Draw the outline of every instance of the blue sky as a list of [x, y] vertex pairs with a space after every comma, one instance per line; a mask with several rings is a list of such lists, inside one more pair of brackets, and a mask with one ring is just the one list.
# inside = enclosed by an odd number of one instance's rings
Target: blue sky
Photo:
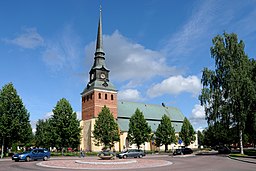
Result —
[[[228, 33], [234, 32], [246, 43], [245, 51], [251, 59], [256, 57], [256, 0], [250, 0], [174, 0], [131, 0], [127, 1], [121, 0], [102, 0], [103, 16], [103, 43], [107, 66], [110, 70], [110, 80], [119, 91], [118, 96], [119, 100], [132, 101], [154, 104], [164, 103], [168, 106], [173, 106], [179, 108], [185, 116], [189, 118], [196, 130], [206, 127], [203, 108], [199, 104], [198, 98], [201, 86], [201, 72], [204, 67], [214, 69], [214, 63], [210, 55], [211, 41], [213, 37], [226, 31]], [[0, 87], [12, 81], [30, 114], [31, 122], [34, 128], [37, 120], [49, 117], [58, 100], [64, 97], [69, 100], [74, 110], [81, 116], [81, 99], [80, 94], [88, 82], [88, 73], [93, 62], [99, 12], [100, 1], [90, 0], [2, 0], [0, 4]]]

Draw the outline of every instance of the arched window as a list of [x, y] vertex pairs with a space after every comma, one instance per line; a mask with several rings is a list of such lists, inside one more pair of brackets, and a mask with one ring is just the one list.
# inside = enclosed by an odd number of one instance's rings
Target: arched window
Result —
[[107, 94], [105, 94], [105, 100], [107, 100]]
[[101, 99], [101, 93], [99, 93], [98, 96], [99, 99]]
[[111, 100], [114, 100], [114, 96], [112, 94], [111, 96]]

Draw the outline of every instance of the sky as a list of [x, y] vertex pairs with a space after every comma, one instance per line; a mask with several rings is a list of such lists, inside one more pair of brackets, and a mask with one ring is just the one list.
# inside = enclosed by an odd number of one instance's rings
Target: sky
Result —
[[156, 104], [177, 107], [190, 121], [196, 130], [201, 130], [207, 127], [204, 111], [198, 99], [202, 87], [201, 82], [202, 71], [204, 67], [214, 69], [215, 65], [210, 53], [213, 38], [218, 34], [229, 33], [236, 33], [239, 39], [244, 41], [246, 54], [251, 58], [256, 58], [256, 0], [138, 0], [56, 0], [0, 0], [0, 89], [6, 84], [12, 82], [30, 115], [31, 124], [34, 129], [38, 119], [45, 119], [52, 115], [52, 110], [61, 98], [66, 98], [72, 106], [73, 110], [77, 112], [79, 118], [81, 118], [81, 93], [87, 84], [89, 72], [93, 63], [100, 5], [102, 5], [103, 39], [103, 44], [107, 66], [110, 70], [110, 80], [118, 90], [118, 100]]

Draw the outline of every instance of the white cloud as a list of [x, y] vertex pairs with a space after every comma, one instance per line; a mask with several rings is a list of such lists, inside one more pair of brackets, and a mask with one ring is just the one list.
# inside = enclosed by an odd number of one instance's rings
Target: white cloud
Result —
[[200, 79], [196, 76], [190, 76], [186, 77], [186, 78], [180, 75], [176, 76], [172, 76], [164, 80], [160, 83], [156, 84], [150, 88], [147, 92], [148, 96], [151, 97], [155, 97], [167, 94], [177, 95], [183, 92], [186, 92], [191, 93], [195, 96], [196, 95], [200, 92], [201, 88], [201, 86]]
[[46, 119], [50, 119], [48, 118], [52, 117], [53, 113], [52, 111], [47, 113], [46, 113], [43, 118]]
[[[133, 42], [122, 35], [116, 30], [112, 35], [108, 36], [109, 35], [103, 37], [104, 41], [104, 48], [107, 67], [111, 68], [111, 78], [120, 81], [133, 80], [133, 83], [148, 80], [156, 76], [166, 76], [173, 75], [179, 73], [179, 72], [175, 67], [167, 66], [165, 56], [160, 52], [148, 49], [141, 45]], [[94, 54], [95, 48], [95, 41], [85, 47], [86, 56], [90, 58], [92, 64], [93, 59], [92, 55]]]
[[33, 49], [35, 48], [43, 45], [44, 41], [43, 37], [38, 33], [36, 28], [24, 28], [22, 29], [23, 33], [17, 36], [16, 38], [12, 39], [4, 39], [3, 41], [7, 43], [13, 44], [19, 46], [23, 48]]
[[77, 119], [80, 120], [82, 119], [82, 116], [81, 111], [77, 111], [76, 113], [77, 115]]
[[193, 109], [192, 110], [191, 117], [190, 115], [189, 119], [191, 123], [195, 129], [195, 130], [199, 130], [201, 131], [205, 128], [207, 127], [207, 121], [205, 119], [205, 114], [204, 107], [198, 104], [195, 104]]
[[191, 118], [200, 119], [204, 119], [205, 118], [205, 114], [204, 107], [198, 104], [196, 104], [192, 110], [192, 114]]
[[137, 101], [142, 100], [142, 99], [141, 95], [139, 91], [135, 89], [125, 89], [127, 90], [119, 91], [118, 94], [118, 99], [121, 100], [133, 101]]
[[74, 33], [71, 26], [66, 26], [61, 34], [55, 38], [47, 40], [46, 44], [46, 48], [44, 52], [43, 53], [43, 61], [52, 69], [56, 71], [60, 70], [64, 68], [73, 69], [77, 66], [81, 52], [79, 43], [80, 41], [79, 37]]

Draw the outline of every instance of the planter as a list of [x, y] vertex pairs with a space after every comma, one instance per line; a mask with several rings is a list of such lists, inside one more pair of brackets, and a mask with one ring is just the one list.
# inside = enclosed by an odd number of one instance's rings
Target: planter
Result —
[[98, 156], [100, 159], [105, 160], [109, 160], [117, 158], [116, 157], [115, 153], [114, 153], [110, 151], [103, 151], [99, 153]]
[[110, 160], [115, 159], [115, 156], [99, 156], [99, 158], [101, 158], [103, 160]]

